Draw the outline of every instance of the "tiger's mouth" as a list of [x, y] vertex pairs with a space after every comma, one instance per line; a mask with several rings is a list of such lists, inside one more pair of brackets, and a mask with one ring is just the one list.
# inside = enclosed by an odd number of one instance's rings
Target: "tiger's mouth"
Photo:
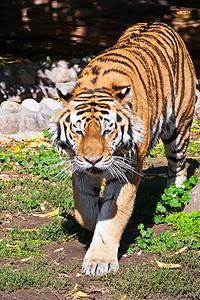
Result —
[[91, 168], [87, 169], [87, 171], [93, 174], [102, 174], [103, 172], [103, 170], [95, 167], [93, 165]]

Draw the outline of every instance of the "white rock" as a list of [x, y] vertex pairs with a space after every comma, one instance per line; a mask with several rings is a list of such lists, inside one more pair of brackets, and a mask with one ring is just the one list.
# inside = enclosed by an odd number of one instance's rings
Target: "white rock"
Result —
[[21, 108], [21, 107], [18, 103], [11, 101], [5, 101], [1, 103], [1, 108], [6, 111], [12, 113], [16, 113], [20, 112]]
[[36, 101], [34, 99], [28, 98], [29, 99], [25, 99], [22, 103], [22, 107], [24, 107], [34, 112], [39, 112], [40, 110], [40, 104]]
[[0, 132], [4, 134], [13, 134], [18, 132], [19, 130], [19, 124], [17, 120], [14, 116], [8, 115], [3, 115], [1, 116], [0, 117]]
[[59, 102], [51, 98], [43, 98], [41, 102], [39, 103], [44, 104], [50, 109], [53, 110], [60, 110], [64, 107], [63, 106], [62, 102]]
[[47, 114], [39, 113], [34, 113], [32, 114], [28, 114], [24, 116], [23, 124], [23, 128], [26, 130], [37, 131], [42, 131], [48, 128], [49, 124], [49, 116]]
[[20, 95], [13, 96], [9, 96], [8, 94], [7, 99], [7, 101], [20, 102], [21, 100], [21, 99]]
[[74, 87], [74, 86], [76, 82], [77, 81], [71, 81], [67, 83], [56, 83], [56, 88], [60, 90], [61, 91], [63, 95], [67, 95], [67, 93], [70, 93]]
[[61, 82], [61, 83], [65, 82], [69, 82], [71, 80], [68, 65], [69, 67], [69, 63], [63, 60], [61, 60], [53, 64], [52, 69], [52, 73], [55, 82]]

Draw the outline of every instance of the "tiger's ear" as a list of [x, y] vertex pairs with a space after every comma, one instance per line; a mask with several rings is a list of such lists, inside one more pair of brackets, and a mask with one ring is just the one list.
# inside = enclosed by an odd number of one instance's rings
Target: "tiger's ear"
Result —
[[62, 91], [57, 88], [57, 92], [59, 97], [63, 102], [67, 102], [68, 104], [70, 97], [71, 99], [72, 95], [71, 93], [66, 93], [66, 95], [65, 95], [61, 92]]

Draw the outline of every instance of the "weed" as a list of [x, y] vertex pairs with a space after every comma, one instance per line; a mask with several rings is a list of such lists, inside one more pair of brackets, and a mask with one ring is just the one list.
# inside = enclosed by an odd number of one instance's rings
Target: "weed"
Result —
[[[71, 289], [74, 284], [73, 280], [66, 277], [68, 276], [76, 266], [64, 266], [60, 267], [56, 266], [54, 261], [49, 262], [43, 258], [34, 258], [30, 263], [22, 268], [15, 270], [11, 267], [7, 266], [3, 266], [0, 270], [0, 291], [13, 291], [19, 289], [26, 289], [30, 287], [35, 287], [40, 288], [50, 286], [58, 290], [67, 290]], [[61, 274], [67, 275], [65, 276], [58, 276]]]
[[159, 158], [164, 156], [165, 155], [165, 151], [164, 146], [161, 140], [160, 140], [158, 144], [154, 148], [150, 150], [148, 158]]
[[8, 232], [4, 230], [5, 237], [0, 241], [0, 256], [4, 257], [5, 256], [9, 257], [22, 256], [26, 257], [30, 256], [36, 256], [40, 255], [40, 246], [54, 241], [61, 243], [68, 239], [72, 234], [74, 238], [79, 232], [84, 231], [73, 218], [73, 221], [71, 215], [68, 214], [66, 218], [59, 217], [55, 217], [49, 222], [41, 226], [31, 229], [22, 229], [16, 225], [10, 230]]
[[[198, 254], [194, 251], [191, 250], [178, 257], [178, 262], [182, 265], [182, 269], [163, 269], [159, 268], [154, 264], [150, 266], [144, 264], [124, 266], [117, 274], [113, 275], [111, 274], [100, 278], [109, 289], [112, 296], [106, 299], [123, 299], [123, 297], [128, 300], [133, 299], [144, 299], [148, 298], [153, 299], [160, 299], [164, 296], [168, 299], [174, 299], [174, 297], [178, 297], [178, 299], [188, 298], [195, 299], [199, 299], [200, 295], [200, 288], [199, 290], [200, 281], [199, 272], [200, 262]], [[177, 262], [177, 257], [172, 260]]]
[[165, 222], [170, 225], [173, 225], [176, 230], [178, 230], [180, 235], [183, 236], [187, 236], [191, 237], [196, 235], [196, 236], [200, 238], [200, 211], [198, 212], [195, 211], [191, 214], [187, 214], [184, 212], [180, 212], [172, 214], [166, 217]]
[[175, 183], [172, 183], [169, 188], [164, 190], [164, 194], [162, 195], [160, 200], [157, 201], [154, 219], [154, 222], [157, 224], [164, 221], [164, 216], [173, 212], [181, 211], [190, 200], [191, 198], [189, 194], [189, 192], [196, 183], [198, 181], [198, 177], [194, 175], [188, 180], [185, 180], [183, 183], [184, 187], [176, 187]]
[[45, 179], [58, 180], [60, 174], [65, 178], [67, 182], [71, 182], [71, 174], [65, 171], [64, 167], [69, 166], [69, 158], [61, 158], [53, 146], [49, 149], [46, 145], [40, 145], [40, 147], [36, 150], [31, 149], [26, 147], [18, 147], [13, 149], [9, 149], [6, 151], [2, 149], [0, 151], [0, 161], [1, 165], [0, 170], [1, 171], [7, 170], [12, 171], [15, 173], [29, 173], [33, 175], [37, 175], [41, 178]]
[[139, 224], [138, 229], [140, 229], [140, 236], [136, 238], [135, 243], [130, 244], [128, 249], [127, 252], [129, 253], [133, 253], [139, 249], [152, 252], [153, 253], [161, 253], [169, 251], [176, 251], [183, 247], [187, 245], [189, 247], [194, 249], [198, 249], [200, 245], [200, 243], [199, 239], [191, 235], [190, 236], [171, 231], [161, 232], [159, 237], [157, 237], [151, 228], [143, 229], [145, 228], [144, 224]]
[[10, 212], [14, 212], [16, 209], [22, 211], [28, 212], [32, 210], [40, 209], [40, 204], [46, 201], [47, 203], [46, 208], [59, 207], [64, 210], [68, 211], [73, 209], [74, 205], [72, 192], [71, 188], [67, 185], [61, 182], [55, 183], [51, 182], [41, 181], [38, 179], [27, 178], [23, 179], [12, 179], [7, 182], [0, 180], [0, 210], [10, 210]]

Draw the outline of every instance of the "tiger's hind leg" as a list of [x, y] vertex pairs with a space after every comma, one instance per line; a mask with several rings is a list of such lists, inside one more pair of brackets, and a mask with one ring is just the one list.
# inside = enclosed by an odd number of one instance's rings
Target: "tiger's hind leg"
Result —
[[175, 126], [172, 122], [168, 127], [168, 129], [162, 137], [163, 142], [165, 147], [165, 151], [168, 162], [168, 173], [167, 186], [168, 188], [173, 181], [177, 186], [182, 186], [185, 179], [187, 179], [186, 162], [186, 152], [188, 147], [190, 134], [190, 130], [192, 122], [192, 119], [188, 120], [190, 121], [186, 120], [180, 121], [179, 125]]

